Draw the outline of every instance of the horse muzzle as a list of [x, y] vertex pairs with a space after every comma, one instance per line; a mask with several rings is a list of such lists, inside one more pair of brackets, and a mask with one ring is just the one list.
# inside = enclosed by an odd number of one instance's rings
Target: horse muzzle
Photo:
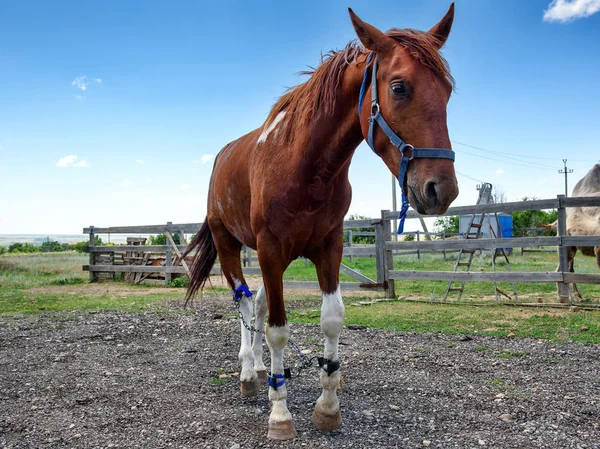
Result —
[[415, 186], [410, 184], [408, 186], [408, 198], [412, 206], [419, 214], [426, 215], [437, 215], [444, 214], [458, 195], [458, 186], [456, 180], [445, 180], [441, 182], [433, 178], [424, 183], [422, 187]]

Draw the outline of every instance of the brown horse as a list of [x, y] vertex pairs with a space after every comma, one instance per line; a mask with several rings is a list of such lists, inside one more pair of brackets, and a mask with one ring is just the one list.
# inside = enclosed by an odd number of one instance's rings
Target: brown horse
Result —
[[[294, 259], [304, 256], [315, 264], [322, 295], [321, 326], [325, 336], [324, 356], [320, 378], [323, 390], [314, 410], [312, 423], [323, 432], [338, 429], [342, 424], [337, 393], [340, 382], [338, 343], [345, 315], [339, 284], [339, 272], [343, 247], [343, 220], [351, 202], [351, 188], [348, 178], [350, 162], [357, 147], [365, 138], [391, 172], [398, 176], [403, 191], [414, 208], [421, 214], [440, 214], [445, 212], [458, 193], [446, 120], [446, 108], [454, 85], [446, 62], [439, 53], [449, 34], [454, 17], [454, 4], [429, 32], [393, 29], [385, 33], [364, 22], [350, 10], [351, 21], [362, 45], [351, 41], [344, 50], [328, 54], [307, 81], [285, 94], [274, 106], [263, 126], [228, 144], [216, 158], [210, 183], [206, 220], [186, 251], [197, 250], [192, 269], [188, 299], [203, 287], [217, 256], [241, 312], [241, 391], [246, 397], [258, 393], [259, 379], [267, 373], [263, 363], [262, 335], [264, 331], [271, 355], [269, 395], [272, 404], [267, 437], [275, 439], [292, 439], [296, 433], [286, 402], [287, 394], [284, 376], [283, 353], [290, 334], [283, 298], [283, 273]], [[256, 333], [252, 327], [252, 295], [245, 282], [240, 261], [241, 245], [256, 249], [263, 279], [255, 299]], [[405, 143], [398, 136], [413, 144], [432, 148], [416, 148]], [[359, 108], [359, 103], [370, 101], [371, 107]], [[268, 324], [263, 327], [268, 309]]]

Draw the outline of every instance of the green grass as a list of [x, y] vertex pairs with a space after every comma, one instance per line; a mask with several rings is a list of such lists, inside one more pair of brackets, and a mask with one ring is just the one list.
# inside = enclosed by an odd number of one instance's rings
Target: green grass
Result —
[[[435, 332], [505, 336], [514, 333], [516, 337], [540, 338], [558, 341], [573, 340], [589, 344], [600, 343], [600, 311], [571, 311], [546, 308], [526, 308], [506, 306], [490, 301], [484, 306], [477, 307], [448, 303], [444, 304], [401, 300], [381, 302], [359, 307], [352, 304], [382, 295], [374, 292], [368, 292], [363, 296], [349, 296], [345, 298], [347, 315], [346, 324], [361, 324], [369, 327], [412, 332]], [[183, 297], [181, 289], [164, 288], [157, 292], [155, 284], [151, 293], [147, 286], [117, 283], [117, 287], [122, 286], [120, 294], [104, 293], [101, 284], [88, 284], [88, 274], [82, 271], [81, 266], [87, 263], [87, 255], [72, 253], [49, 253], [45, 254], [0, 256], [0, 313], [34, 313], [83, 309], [102, 310], [120, 310], [132, 312], [151, 310], [170, 313], [169, 302]], [[287, 299], [290, 321], [319, 323], [320, 296], [296, 294]], [[513, 271], [553, 271], [555, 267], [555, 256], [551, 254], [514, 255], [511, 260]], [[425, 254], [420, 262], [415, 256], [405, 256], [396, 259], [396, 268], [431, 270], [452, 270], [453, 260]], [[397, 293], [402, 297], [427, 299], [440, 294], [446, 283], [422, 282], [397, 282]], [[286, 273], [286, 279], [315, 280], [315, 267], [300, 260], [295, 262]], [[522, 284], [525, 291], [554, 300], [554, 284]], [[492, 284], [468, 283], [466, 293], [478, 300], [484, 296], [490, 297], [493, 293]], [[374, 279], [375, 260], [368, 258], [355, 258], [354, 263], [348, 265]], [[594, 259], [578, 256], [576, 272], [597, 272]], [[600, 287], [580, 285], [584, 295], [593, 300], [600, 296]], [[496, 353], [498, 357], [522, 357], [526, 354]], [[226, 289], [217, 288], [217, 294], [227, 293]], [[477, 263], [486, 264], [485, 256]], [[204, 294], [214, 294], [209, 287]], [[488, 351], [483, 345], [476, 350]]]
[[[453, 271], [457, 253], [449, 253], [446, 260], [441, 253], [423, 253], [420, 259], [415, 255], [394, 256], [394, 270], [423, 271]], [[522, 256], [518, 250], [509, 257], [511, 271], [532, 272], [554, 272], [557, 265], [557, 253], [526, 253]], [[401, 297], [418, 297], [432, 301], [441, 301], [447, 286], [447, 281], [396, 281], [396, 294]], [[556, 302], [556, 283], [515, 283], [517, 294], [526, 302], [535, 302], [539, 300], [546, 302]], [[494, 293], [493, 282], [467, 282], [461, 300], [478, 302], [484, 299], [493, 299]], [[303, 260], [296, 260], [290, 266], [284, 276], [285, 280], [312, 281], [316, 280], [314, 265]], [[348, 258], [344, 258], [342, 263], [372, 279], [376, 279], [376, 265], [375, 258], [355, 258], [352, 264]], [[599, 273], [595, 259], [578, 254], [575, 259], [575, 273]], [[600, 285], [586, 284], [578, 284], [579, 288], [587, 303], [600, 303]], [[470, 271], [492, 272], [491, 257], [485, 254], [475, 256]], [[506, 266], [502, 257], [497, 257], [496, 271], [506, 272]], [[498, 288], [507, 293], [512, 293], [512, 285], [508, 283], [498, 283]], [[340, 281], [356, 281], [348, 275], [341, 274]], [[456, 298], [456, 293], [448, 297], [451, 300]]]
[[[375, 303], [369, 306], [357, 307], [350, 305], [358, 301], [353, 299], [346, 299], [346, 324], [359, 324], [369, 327], [411, 332], [438, 332], [454, 334], [472, 334], [496, 336], [507, 336], [512, 333], [517, 337], [539, 338], [562, 341], [571, 340], [591, 344], [600, 342], [600, 311], [583, 311], [574, 313], [567, 310], [544, 308], [523, 308], [493, 304], [488, 306], [476, 307], [464, 305], [419, 303], [408, 301], [396, 301]], [[308, 314], [306, 309], [297, 309], [290, 312], [292, 321], [318, 323], [319, 319], [315, 314]], [[488, 349], [481, 347], [476, 350], [484, 351]]]

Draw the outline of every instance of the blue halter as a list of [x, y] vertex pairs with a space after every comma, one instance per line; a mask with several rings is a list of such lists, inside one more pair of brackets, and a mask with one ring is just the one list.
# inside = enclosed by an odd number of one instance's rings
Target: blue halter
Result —
[[[406, 143], [396, 134], [382, 117], [378, 100], [376, 71], [377, 73], [377, 57], [375, 56], [373, 62], [371, 88], [372, 94], [371, 114], [369, 120], [369, 126], [367, 143], [374, 153], [377, 154], [374, 145], [374, 132], [375, 124], [378, 124], [394, 146], [398, 148], [402, 156], [399, 169], [398, 180], [402, 193], [402, 203], [399, 215], [399, 223], [397, 233], [401, 234], [404, 228], [404, 224], [409, 206], [407, 195], [406, 175], [409, 162], [414, 158], [446, 159], [455, 160], [455, 154], [451, 149], [439, 148], [415, 148], [411, 145]], [[366, 90], [367, 78], [369, 65], [373, 56], [372, 51], [367, 58], [362, 84], [360, 89], [358, 111], [359, 119]], [[405, 154], [407, 150], [410, 150], [410, 155]]]

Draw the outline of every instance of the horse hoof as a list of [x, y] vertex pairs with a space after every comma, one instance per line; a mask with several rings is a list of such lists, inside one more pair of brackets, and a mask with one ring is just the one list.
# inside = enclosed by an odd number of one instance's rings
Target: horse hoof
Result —
[[266, 370], [259, 370], [261, 371], [256, 371], [259, 381], [263, 383], [266, 383], [268, 379], [268, 376]]
[[259, 378], [255, 378], [257, 379], [242, 381], [240, 383], [240, 388], [241, 394], [245, 397], [253, 397], [258, 395], [260, 388], [261, 383]]
[[292, 439], [297, 437], [297, 433], [294, 426], [293, 421], [289, 421], [277, 422], [269, 422], [267, 438], [280, 441]]
[[326, 432], [330, 432], [336, 430], [340, 428], [342, 424], [342, 420], [341, 415], [339, 409], [335, 414], [331, 415], [326, 414], [321, 411], [316, 406], [313, 412], [312, 421], [314, 425], [319, 431]]

